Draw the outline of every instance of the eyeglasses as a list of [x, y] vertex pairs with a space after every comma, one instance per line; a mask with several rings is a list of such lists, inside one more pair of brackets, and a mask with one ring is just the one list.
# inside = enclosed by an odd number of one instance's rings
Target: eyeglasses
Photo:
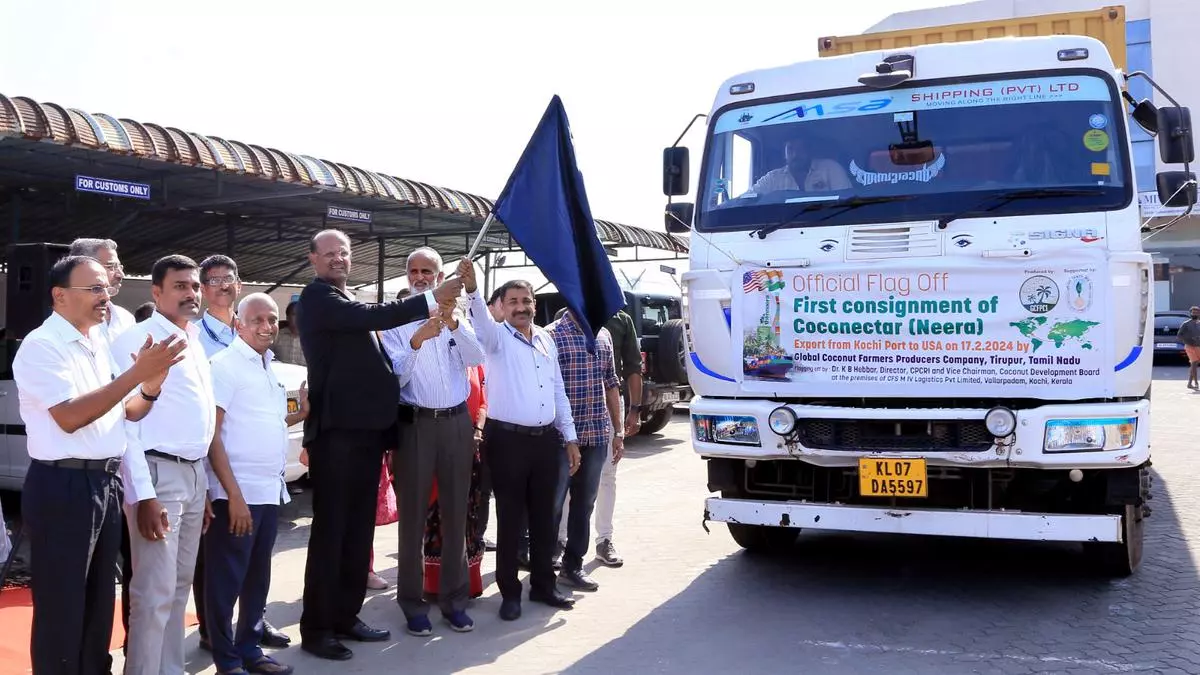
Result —
[[103, 266], [108, 271], [123, 271], [124, 269], [122, 264], [118, 262], [104, 263]]
[[113, 286], [94, 285], [92, 286], [78, 286], [80, 287], [71, 286], [67, 287], [68, 289], [89, 291], [92, 295], [99, 296], [104, 295], [110, 297], [115, 294], [116, 290]]
[[229, 275], [231, 276], [211, 277], [205, 281], [206, 285], [216, 287], [214, 286], [231, 285], [237, 283], [238, 279], [236, 276]]

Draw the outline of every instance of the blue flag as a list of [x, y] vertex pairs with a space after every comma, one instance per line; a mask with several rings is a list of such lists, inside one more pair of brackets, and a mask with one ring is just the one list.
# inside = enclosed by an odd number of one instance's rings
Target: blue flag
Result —
[[549, 281], [556, 286], [585, 334], [589, 352], [594, 352], [595, 337], [605, 322], [624, 306], [624, 297], [606, 253], [597, 234], [581, 175], [577, 168], [565, 110], [559, 97], [554, 96], [493, 209], [496, 218], [505, 225], [513, 238]]

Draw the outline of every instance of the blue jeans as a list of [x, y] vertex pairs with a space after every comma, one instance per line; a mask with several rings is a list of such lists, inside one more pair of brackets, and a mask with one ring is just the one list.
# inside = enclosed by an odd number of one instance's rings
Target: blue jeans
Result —
[[583, 558], [589, 549], [590, 535], [590, 522], [604, 464], [607, 457], [607, 444], [580, 446], [581, 458], [580, 466], [572, 477], [569, 473], [569, 465], [565, 451], [561, 459], [558, 486], [557, 508], [555, 515], [555, 533], [561, 520], [564, 505], [569, 491], [571, 507], [568, 516], [568, 536], [563, 557], [563, 569], [569, 571], [581, 570]]
[[[214, 662], [219, 670], [230, 671], [264, 655], [259, 645], [263, 628], [262, 623], [271, 577], [271, 559], [278, 528], [278, 505], [249, 505], [253, 526], [251, 535], [238, 537], [229, 532], [230, 523], [228, 501], [223, 499], [212, 502], [214, 516], [207, 533], [204, 551], [206, 558], [205, 609]], [[232, 619], [235, 602], [239, 607], [237, 631], [233, 632]]]

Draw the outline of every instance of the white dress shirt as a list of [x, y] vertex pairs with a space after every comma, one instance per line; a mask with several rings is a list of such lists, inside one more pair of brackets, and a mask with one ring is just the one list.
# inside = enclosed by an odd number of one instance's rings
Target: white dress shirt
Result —
[[108, 316], [106, 322], [97, 325], [92, 330], [100, 336], [110, 348], [120, 334], [137, 323], [132, 313], [110, 300], [108, 306]]
[[128, 450], [124, 464], [126, 501], [131, 504], [157, 497], [144, 454], [145, 450], [152, 449], [188, 460], [205, 459], [215, 430], [215, 410], [209, 361], [201, 345], [198, 325], [189, 322], [186, 331], [173, 324], [156, 310], [151, 317], [126, 331], [118, 337], [114, 347], [114, 358], [122, 372], [132, 366], [131, 354], [136, 354], [149, 334], [156, 343], [172, 334], [187, 340], [188, 345], [182, 353], [183, 360], [172, 367], [167, 376], [159, 396], [147, 416], [137, 423], [128, 423]]
[[51, 461], [70, 458], [81, 459], [105, 459], [124, 456], [126, 447], [125, 413], [123, 403], [116, 405], [95, 421], [72, 433], [65, 432], [52, 417], [49, 408], [94, 391], [110, 383], [114, 378], [106, 342], [87, 338], [55, 311], [44, 322], [25, 337], [13, 361], [14, 380], [18, 389], [20, 415], [26, 426], [28, 455], [34, 460]]
[[194, 323], [199, 330], [200, 341], [206, 355], [210, 360], [217, 354], [233, 343], [237, 335], [233, 327], [225, 324], [213, 316], [207, 310]]
[[[287, 415], [287, 393], [269, 365], [274, 355], [269, 349], [264, 356], [257, 353], [238, 336], [229, 347], [212, 358], [211, 366], [215, 405], [225, 411], [221, 427], [221, 439], [236, 481], [248, 505], [277, 505], [291, 502], [283, 476], [286, 463], [289, 438], [285, 419]], [[228, 495], [209, 464], [209, 492], [213, 500], [228, 499]]]
[[400, 402], [420, 407], [437, 409], [454, 407], [466, 401], [470, 388], [466, 369], [482, 364], [484, 360], [483, 350], [470, 323], [461, 317], [454, 332], [444, 326], [437, 336], [422, 343], [420, 350], [413, 350], [410, 343], [412, 337], [428, 320], [413, 322], [382, 332], [381, 339], [385, 352], [392, 361], [394, 371], [400, 385]]
[[577, 436], [559, 365], [556, 345], [550, 335], [540, 327], [533, 325], [531, 342], [507, 322], [499, 323], [494, 320], [478, 290], [469, 294], [471, 319], [477, 336], [486, 354], [488, 418], [524, 426], [539, 427], [554, 423], [566, 442], [576, 442]]

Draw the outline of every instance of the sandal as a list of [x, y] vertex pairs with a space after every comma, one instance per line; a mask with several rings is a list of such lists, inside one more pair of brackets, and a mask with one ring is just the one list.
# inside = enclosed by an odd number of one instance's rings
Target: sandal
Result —
[[281, 664], [269, 656], [263, 655], [251, 662], [245, 664], [245, 670], [251, 673], [273, 675], [290, 675], [295, 671], [292, 666]]

